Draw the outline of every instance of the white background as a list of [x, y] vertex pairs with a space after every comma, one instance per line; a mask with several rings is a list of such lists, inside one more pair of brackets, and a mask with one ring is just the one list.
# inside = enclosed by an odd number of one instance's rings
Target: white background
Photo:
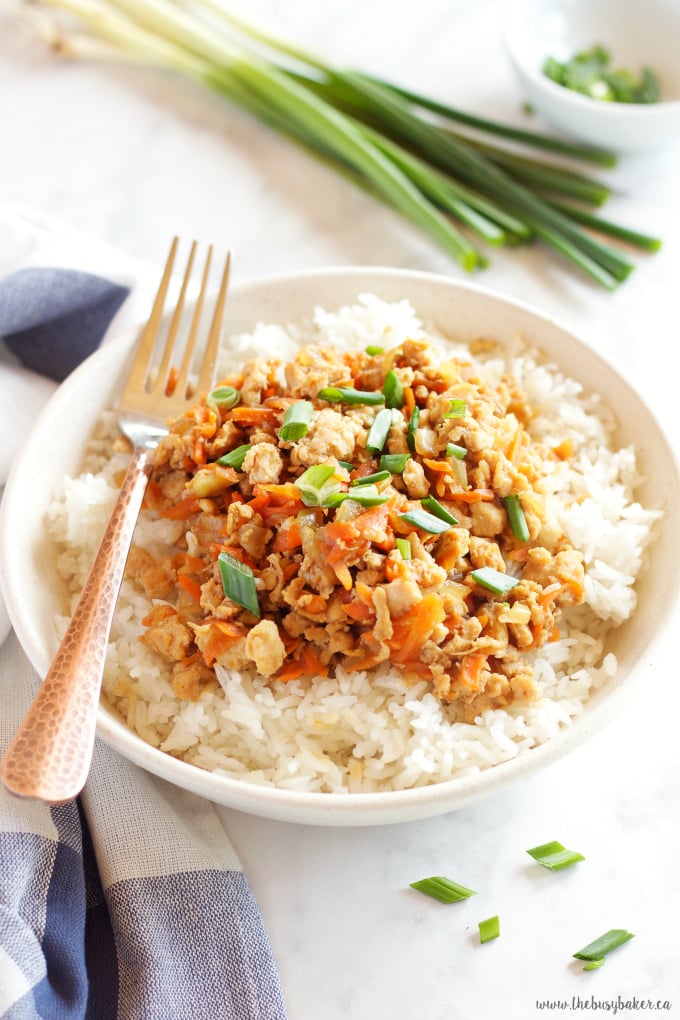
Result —
[[[680, 956], [677, 939], [680, 772], [677, 659], [669, 648], [651, 689], [639, 689], [616, 722], [586, 747], [517, 787], [451, 815], [418, 823], [354, 830], [285, 825], [224, 810], [226, 825], [260, 902], [272, 940], [291, 1020], [433, 1020], [591, 1015], [594, 1004], [633, 999], [671, 1000], [674, 1008], [661, 1016], [680, 1016]], [[166, 74], [64, 63], [0, 11], [1, 198], [56, 216], [156, 265], [162, 264], [172, 234], [215, 241], [234, 248], [236, 281], [280, 271], [338, 264], [392, 265], [464, 276], [427, 238], [328, 169], [222, 101]], [[637, 256], [638, 268], [622, 288], [609, 295], [541, 248], [491, 252], [492, 265], [474, 281], [538, 306], [616, 361], [651, 402], [674, 440], [680, 436], [677, 409], [678, 298], [680, 291], [680, 151], [676, 145], [656, 154], [624, 158], [617, 170], [599, 174], [616, 188], [605, 214], [665, 239], [659, 255]], [[483, 115], [522, 123], [521, 100], [499, 37], [497, 6], [490, 0], [363, 1], [251, 0], [248, 9], [282, 32], [340, 63], [367, 69]], [[637, 935], [599, 970], [585, 975], [570, 954], [610, 927], [625, 927]], [[448, 874], [479, 892], [464, 904], [444, 907], [408, 889], [409, 883], [430, 874]], [[552, 875], [533, 865], [525, 849], [554, 838], [582, 852], [588, 860], [566, 872]], [[498, 912], [503, 936], [485, 947], [478, 944], [477, 921]], [[537, 1011], [536, 1000], [579, 999], [589, 1008]]]

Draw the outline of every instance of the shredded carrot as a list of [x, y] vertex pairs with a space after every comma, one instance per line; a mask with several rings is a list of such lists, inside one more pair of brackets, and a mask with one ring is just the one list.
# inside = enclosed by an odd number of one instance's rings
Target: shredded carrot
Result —
[[427, 594], [406, 613], [393, 622], [393, 635], [388, 644], [392, 650], [392, 660], [401, 664], [418, 658], [418, 651], [429, 638], [437, 626], [444, 620], [445, 614], [440, 597], [434, 593]]
[[300, 660], [304, 668], [305, 675], [314, 675], [327, 676], [329, 671], [327, 665], [322, 663], [318, 655], [308, 643], [302, 646], [300, 653]]
[[180, 587], [184, 589], [197, 604], [200, 604], [201, 592], [201, 586], [193, 579], [186, 574], [182, 573], [177, 573], [177, 581]]
[[352, 619], [358, 622], [364, 622], [374, 616], [371, 607], [360, 601], [352, 601], [342, 606], [344, 612]]
[[146, 509], [150, 508], [157, 509], [163, 498], [161, 487], [154, 479], [150, 479], [147, 486], [143, 503], [143, 507]]
[[195, 495], [192, 494], [185, 497], [178, 503], [170, 507], [160, 511], [159, 515], [164, 518], [174, 520], [186, 520], [194, 514], [198, 512], [199, 508], [198, 501]]
[[450, 500], [471, 503], [484, 501], [489, 502], [495, 500], [495, 492], [491, 489], [483, 488], [473, 489], [473, 490], [451, 493]]
[[403, 391], [404, 399], [404, 404], [403, 409], [405, 417], [409, 419], [415, 406], [415, 396], [412, 387], [408, 386], [405, 386]]
[[302, 542], [298, 520], [294, 517], [290, 519], [291, 523], [277, 531], [272, 548], [277, 553], [290, 551], [300, 546]]
[[220, 654], [225, 651], [240, 638], [245, 636], [245, 629], [237, 624], [221, 620], [211, 620], [209, 637], [202, 649], [203, 657], [207, 666], [211, 667]]
[[179, 372], [176, 366], [171, 366], [166, 383], [165, 390], [165, 396], [172, 396], [175, 390], [179, 376]]
[[238, 405], [230, 411], [225, 417], [227, 420], [231, 420], [238, 424], [243, 425], [259, 426], [266, 425], [276, 425], [280, 416], [278, 411], [269, 407], [250, 407]]
[[423, 457], [423, 464], [430, 470], [437, 473], [447, 474], [451, 474], [452, 472], [451, 464], [445, 460], [436, 460]]
[[287, 660], [282, 667], [278, 674], [276, 674], [276, 679], [285, 683], [297, 678], [304, 673], [304, 668], [302, 664], [295, 660]]
[[561, 461], [573, 456], [574, 450], [574, 444], [571, 437], [567, 437], [558, 444], [552, 447], [553, 452]]
[[460, 684], [468, 690], [473, 691], [478, 691], [480, 687], [481, 674], [487, 663], [487, 655], [480, 651], [470, 653], [462, 657], [459, 664], [458, 677]]

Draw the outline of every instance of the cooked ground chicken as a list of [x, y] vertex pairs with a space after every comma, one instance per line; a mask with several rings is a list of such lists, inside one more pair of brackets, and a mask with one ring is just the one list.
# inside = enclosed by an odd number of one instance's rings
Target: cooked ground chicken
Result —
[[[127, 574], [158, 602], [145, 619], [144, 643], [173, 665], [173, 686], [177, 696], [192, 699], [215, 680], [214, 666], [249, 669], [273, 680], [326, 676], [340, 663], [346, 670], [367, 670], [388, 659], [408, 679], [428, 678], [437, 697], [459, 707], [461, 719], [537, 696], [526, 652], [558, 637], [560, 606], [583, 600], [583, 559], [547, 515], [539, 487], [553, 451], [529, 438], [532, 411], [514, 380], [505, 377], [494, 390], [475, 377], [468, 361], [441, 361], [435, 347], [413, 339], [381, 355], [306, 347], [287, 366], [262, 356], [250, 361], [239, 376], [222, 381], [241, 390], [240, 404], [222, 412], [205, 399], [175, 423], [158, 448], [148, 503], [152, 511], [184, 528], [174, 560], [156, 560], [147, 550], [133, 549]], [[384, 401], [362, 398], [361, 392], [381, 393], [389, 371], [401, 388], [386, 434], [368, 439]], [[287, 409], [304, 400], [310, 423], [298, 438], [285, 440], [279, 435]], [[247, 603], [224, 578], [233, 565], [255, 601]], [[348, 387], [355, 393], [348, 399], [322, 399], [324, 387]], [[517, 506], [524, 533], [510, 520], [508, 499]], [[489, 570], [509, 582], [497, 592], [489, 582]], [[304, 486], [310, 469], [319, 467], [324, 477]], [[406, 463], [381, 462], [382, 454], [403, 455]], [[245, 455], [229, 463], [229, 454], [246, 445]]]

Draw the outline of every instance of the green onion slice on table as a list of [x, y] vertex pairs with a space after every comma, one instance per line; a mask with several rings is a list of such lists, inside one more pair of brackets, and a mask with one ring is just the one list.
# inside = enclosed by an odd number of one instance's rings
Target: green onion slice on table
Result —
[[549, 870], [561, 870], [585, 859], [583, 855], [578, 852], [565, 849], [563, 845], [557, 841], [552, 841], [527, 850], [528, 854], [541, 866]]
[[484, 944], [497, 938], [500, 936], [500, 923], [498, 915], [483, 920], [478, 923], [480, 943]]
[[434, 876], [410, 883], [410, 887], [442, 902], [448, 904], [464, 900], [476, 894], [476, 892], [444, 876]]
[[623, 929], [611, 929], [583, 948], [572, 955], [576, 958], [587, 962], [584, 969], [591, 970], [603, 965], [605, 955], [618, 948], [634, 937], [633, 934]]

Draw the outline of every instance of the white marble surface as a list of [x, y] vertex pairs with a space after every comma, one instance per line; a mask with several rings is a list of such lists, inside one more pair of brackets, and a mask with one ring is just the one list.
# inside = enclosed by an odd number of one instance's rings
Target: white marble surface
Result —
[[[225, 822], [258, 896], [272, 939], [292, 1020], [450, 1020], [527, 1020], [535, 1015], [591, 1015], [595, 1010], [635, 1017], [649, 1000], [671, 1002], [661, 1016], [680, 1016], [680, 953], [677, 934], [680, 803], [677, 659], [668, 640], [652, 690], [638, 690], [617, 721], [589, 745], [519, 787], [446, 817], [382, 828], [343, 830], [284, 825], [224, 810]], [[3, 126], [2, 199], [51, 213], [155, 264], [162, 262], [171, 233], [226, 242], [236, 250], [235, 278], [246, 279], [288, 269], [345, 263], [402, 266], [463, 275], [428, 239], [329, 171], [240, 113], [183, 83], [139, 70], [70, 65], [45, 52], [7, 13], [0, 12], [0, 122]], [[633, 277], [614, 295], [602, 292], [540, 249], [492, 253], [493, 264], [475, 281], [540, 306], [615, 360], [646, 394], [675, 440], [680, 438], [677, 395], [678, 295], [680, 273], [679, 148], [628, 159], [606, 176], [618, 189], [607, 214], [664, 237], [664, 249], [653, 257], [640, 256]], [[286, 33], [339, 61], [363, 67], [499, 119], [521, 120], [519, 95], [499, 39], [496, 6], [491, 0], [421, 0], [417, 5], [396, 0], [250, 1], [249, 8]], [[585, 975], [570, 954], [610, 927], [626, 927], [637, 936], [598, 971]], [[407, 889], [409, 882], [433, 873], [448, 874], [478, 890], [476, 898], [446, 908]], [[587, 862], [554, 875], [535, 867], [524, 850], [552, 838], [583, 852]], [[498, 912], [503, 936], [487, 946], [478, 945], [477, 921]], [[539, 1000], [564, 1000], [554, 1010], [536, 1008]]]

